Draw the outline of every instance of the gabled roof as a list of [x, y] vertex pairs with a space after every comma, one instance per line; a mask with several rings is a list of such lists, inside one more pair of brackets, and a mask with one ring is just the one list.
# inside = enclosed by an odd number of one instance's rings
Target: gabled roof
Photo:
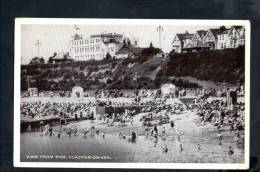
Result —
[[[239, 33], [243, 28], [243, 26], [233, 26], [229, 29], [231, 30], [234, 29]], [[231, 33], [231, 32], [230, 31], [230, 33]]]
[[213, 35], [217, 40], [217, 35], [219, 34], [220, 30], [221, 29], [209, 29], [209, 30]]
[[217, 39], [217, 35], [220, 33], [220, 29], [210, 29], [208, 30], [206, 36], [202, 39], [206, 39], [206, 37], [207, 37], [209, 33], [213, 33], [212, 34], [215, 39]]
[[197, 34], [199, 36], [201, 40], [203, 40], [207, 33], [207, 31], [205, 30], [198, 30], [196, 33], [196, 35], [195, 33], [192, 39], [192, 42]]
[[62, 53], [59, 53], [51, 59], [54, 59], [52, 60], [65, 59], [72, 59], [70, 56], [65, 53], [61, 52]]
[[200, 37], [202, 39], [206, 36], [207, 32], [206, 30], [198, 30], [197, 33]]
[[180, 41], [183, 41], [185, 39], [192, 39], [194, 35], [194, 34], [185, 33], [183, 34], [176, 34], [176, 35]]

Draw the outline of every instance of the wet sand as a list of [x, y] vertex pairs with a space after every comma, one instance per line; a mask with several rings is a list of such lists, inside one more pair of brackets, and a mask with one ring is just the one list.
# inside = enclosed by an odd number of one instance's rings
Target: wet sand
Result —
[[[55, 136], [42, 136], [38, 133], [25, 133], [21, 134], [21, 161], [27, 161], [66, 162], [68, 161], [91, 162], [151, 162], [194, 163], [198, 162], [203, 163], [240, 163], [244, 161], [244, 155], [243, 151], [237, 147], [233, 138], [233, 133], [227, 130], [222, 132], [223, 138], [222, 145], [218, 145], [217, 128], [213, 126], [210, 123], [203, 126], [197, 126], [196, 122], [198, 119], [194, 112], [188, 111], [186, 113], [178, 115], [172, 115], [170, 119], [175, 121], [175, 127], [171, 128], [169, 123], [158, 126], [159, 139], [157, 144], [154, 143], [152, 138], [146, 138], [144, 128], [141, 124], [140, 119], [142, 114], [138, 115], [134, 117], [134, 124], [123, 127], [118, 126], [118, 123], [114, 123], [114, 126], [108, 126], [101, 121], [97, 120], [92, 122], [90, 121], [82, 121], [72, 124], [72, 126], [76, 125], [80, 132], [82, 128], [94, 126], [102, 132], [105, 132], [105, 138], [103, 138], [101, 133], [93, 137], [89, 136], [85, 140], [81, 134], [70, 138], [65, 134], [58, 138]], [[127, 139], [120, 139], [118, 135], [120, 131], [126, 138], [130, 137], [131, 131], [138, 131], [138, 135], [136, 143], [128, 142]], [[46, 158], [41, 157], [35, 158], [28, 158], [28, 155], [51, 155], [54, 157]], [[234, 148], [234, 155], [230, 156], [227, 154], [229, 145]], [[163, 126], [166, 130], [166, 137], [165, 141], [161, 135]], [[168, 153], [163, 153], [161, 146], [165, 146], [166, 144], [169, 150]], [[180, 137], [180, 141], [177, 140], [176, 128], [181, 135]], [[183, 151], [178, 150], [181, 143], [183, 146]], [[202, 150], [198, 151], [197, 145], [199, 143]], [[63, 159], [55, 156], [57, 155], [66, 157]], [[77, 156], [85, 156], [81, 159]], [[58, 126], [53, 129], [57, 130], [59, 126]]]

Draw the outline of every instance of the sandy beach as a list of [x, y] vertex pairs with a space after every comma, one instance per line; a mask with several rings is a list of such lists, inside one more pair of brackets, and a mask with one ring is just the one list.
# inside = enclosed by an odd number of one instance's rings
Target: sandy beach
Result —
[[[195, 123], [199, 119], [195, 112], [187, 111], [183, 114], [169, 116], [175, 123], [175, 127], [171, 128], [170, 123], [157, 126], [159, 137], [158, 142], [155, 144], [152, 138], [145, 137], [145, 131], [140, 120], [143, 114], [139, 114], [134, 117], [134, 121], [132, 125], [129, 124], [125, 127], [118, 126], [116, 121], [113, 126], [107, 126], [104, 122], [99, 120], [89, 121], [89, 120], [72, 123], [72, 127], [77, 126], [78, 131], [80, 131], [84, 128], [89, 128], [92, 126], [100, 130], [100, 134], [95, 136], [88, 136], [85, 140], [80, 132], [77, 136], [68, 137], [65, 133], [59, 138], [56, 136], [40, 136], [40, 133], [25, 133], [21, 134], [21, 161], [59, 161], [76, 161], [89, 162], [93, 161], [104, 162], [168, 162], [177, 163], [182, 162], [197, 163], [195, 162], [206, 163], [238, 163], [243, 162], [243, 150], [237, 147], [234, 138], [234, 133], [229, 131], [222, 131], [223, 138], [222, 145], [219, 145], [217, 133], [217, 128], [210, 123], [200, 126]], [[134, 143], [126, 141], [132, 131], [137, 131], [137, 141]], [[228, 154], [228, 146], [232, 146], [234, 150], [234, 154], [230, 156]], [[169, 150], [167, 153], [163, 153], [162, 148], [166, 144]], [[45, 155], [37, 158], [28, 158], [28, 155]], [[165, 127], [166, 137], [161, 137], [163, 127]], [[118, 135], [121, 132], [127, 139], [120, 139]], [[56, 126], [53, 131], [58, 130], [60, 126]], [[180, 143], [183, 147], [183, 151], [180, 151]], [[101, 137], [103, 132], [105, 133], [105, 138]], [[178, 140], [177, 133], [180, 135], [180, 141]], [[198, 150], [198, 144], [200, 144], [200, 150]], [[78, 159], [78, 156], [82, 156], [82, 159]], [[65, 158], [59, 158], [59, 156], [64, 156]]]

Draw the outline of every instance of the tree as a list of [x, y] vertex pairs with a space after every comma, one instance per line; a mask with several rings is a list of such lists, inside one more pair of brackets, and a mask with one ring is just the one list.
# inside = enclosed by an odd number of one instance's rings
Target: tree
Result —
[[224, 26], [220, 26], [219, 30], [220, 28], [220, 32], [224, 32], [222, 31], [226, 30], [226, 27]]
[[49, 57], [48, 62], [49, 63], [53, 63], [53, 59], [57, 54], [58, 53], [54, 52], [53, 56]]
[[45, 61], [43, 57], [42, 56], [39, 60], [40, 63], [43, 64], [45, 63]]
[[149, 47], [149, 48], [153, 48], [153, 45], [151, 41]]
[[106, 55], [106, 60], [112, 59], [112, 57], [108, 51]]
[[124, 38], [123, 43], [123, 48], [127, 47], [126, 46], [126, 42]]

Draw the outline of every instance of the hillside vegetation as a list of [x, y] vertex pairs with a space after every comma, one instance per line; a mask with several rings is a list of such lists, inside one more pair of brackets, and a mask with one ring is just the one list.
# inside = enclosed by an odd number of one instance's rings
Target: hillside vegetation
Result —
[[30, 87], [36, 87], [40, 90], [71, 90], [73, 86], [78, 85], [82, 86], [85, 90], [92, 89], [124, 89], [159, 88], [162, 83], [173, 83], [180, 87], [201, 87], [198, 84], [189, 82], [178, 77], [190, 76], [201, 80], [212, 81], [216, 83], [220, 83], [239, 84], [244, 82], [244, 66], [245, 60], [244, 46], [237, 49], [232, 49], [209, 51], [198, 53], [176, 54], [170, 54], [162, 59], [154, 55], [159, 52], [159, 49], [154, 48], [150, 48], [144, 49], [137, 57], [118, 60], [114, 59], [95, 61], [74, 62], [53, 64], [44, 64], [22, 65], [21, 70], [21, 88], [24, 92], [28, 87], [28, 79]]

